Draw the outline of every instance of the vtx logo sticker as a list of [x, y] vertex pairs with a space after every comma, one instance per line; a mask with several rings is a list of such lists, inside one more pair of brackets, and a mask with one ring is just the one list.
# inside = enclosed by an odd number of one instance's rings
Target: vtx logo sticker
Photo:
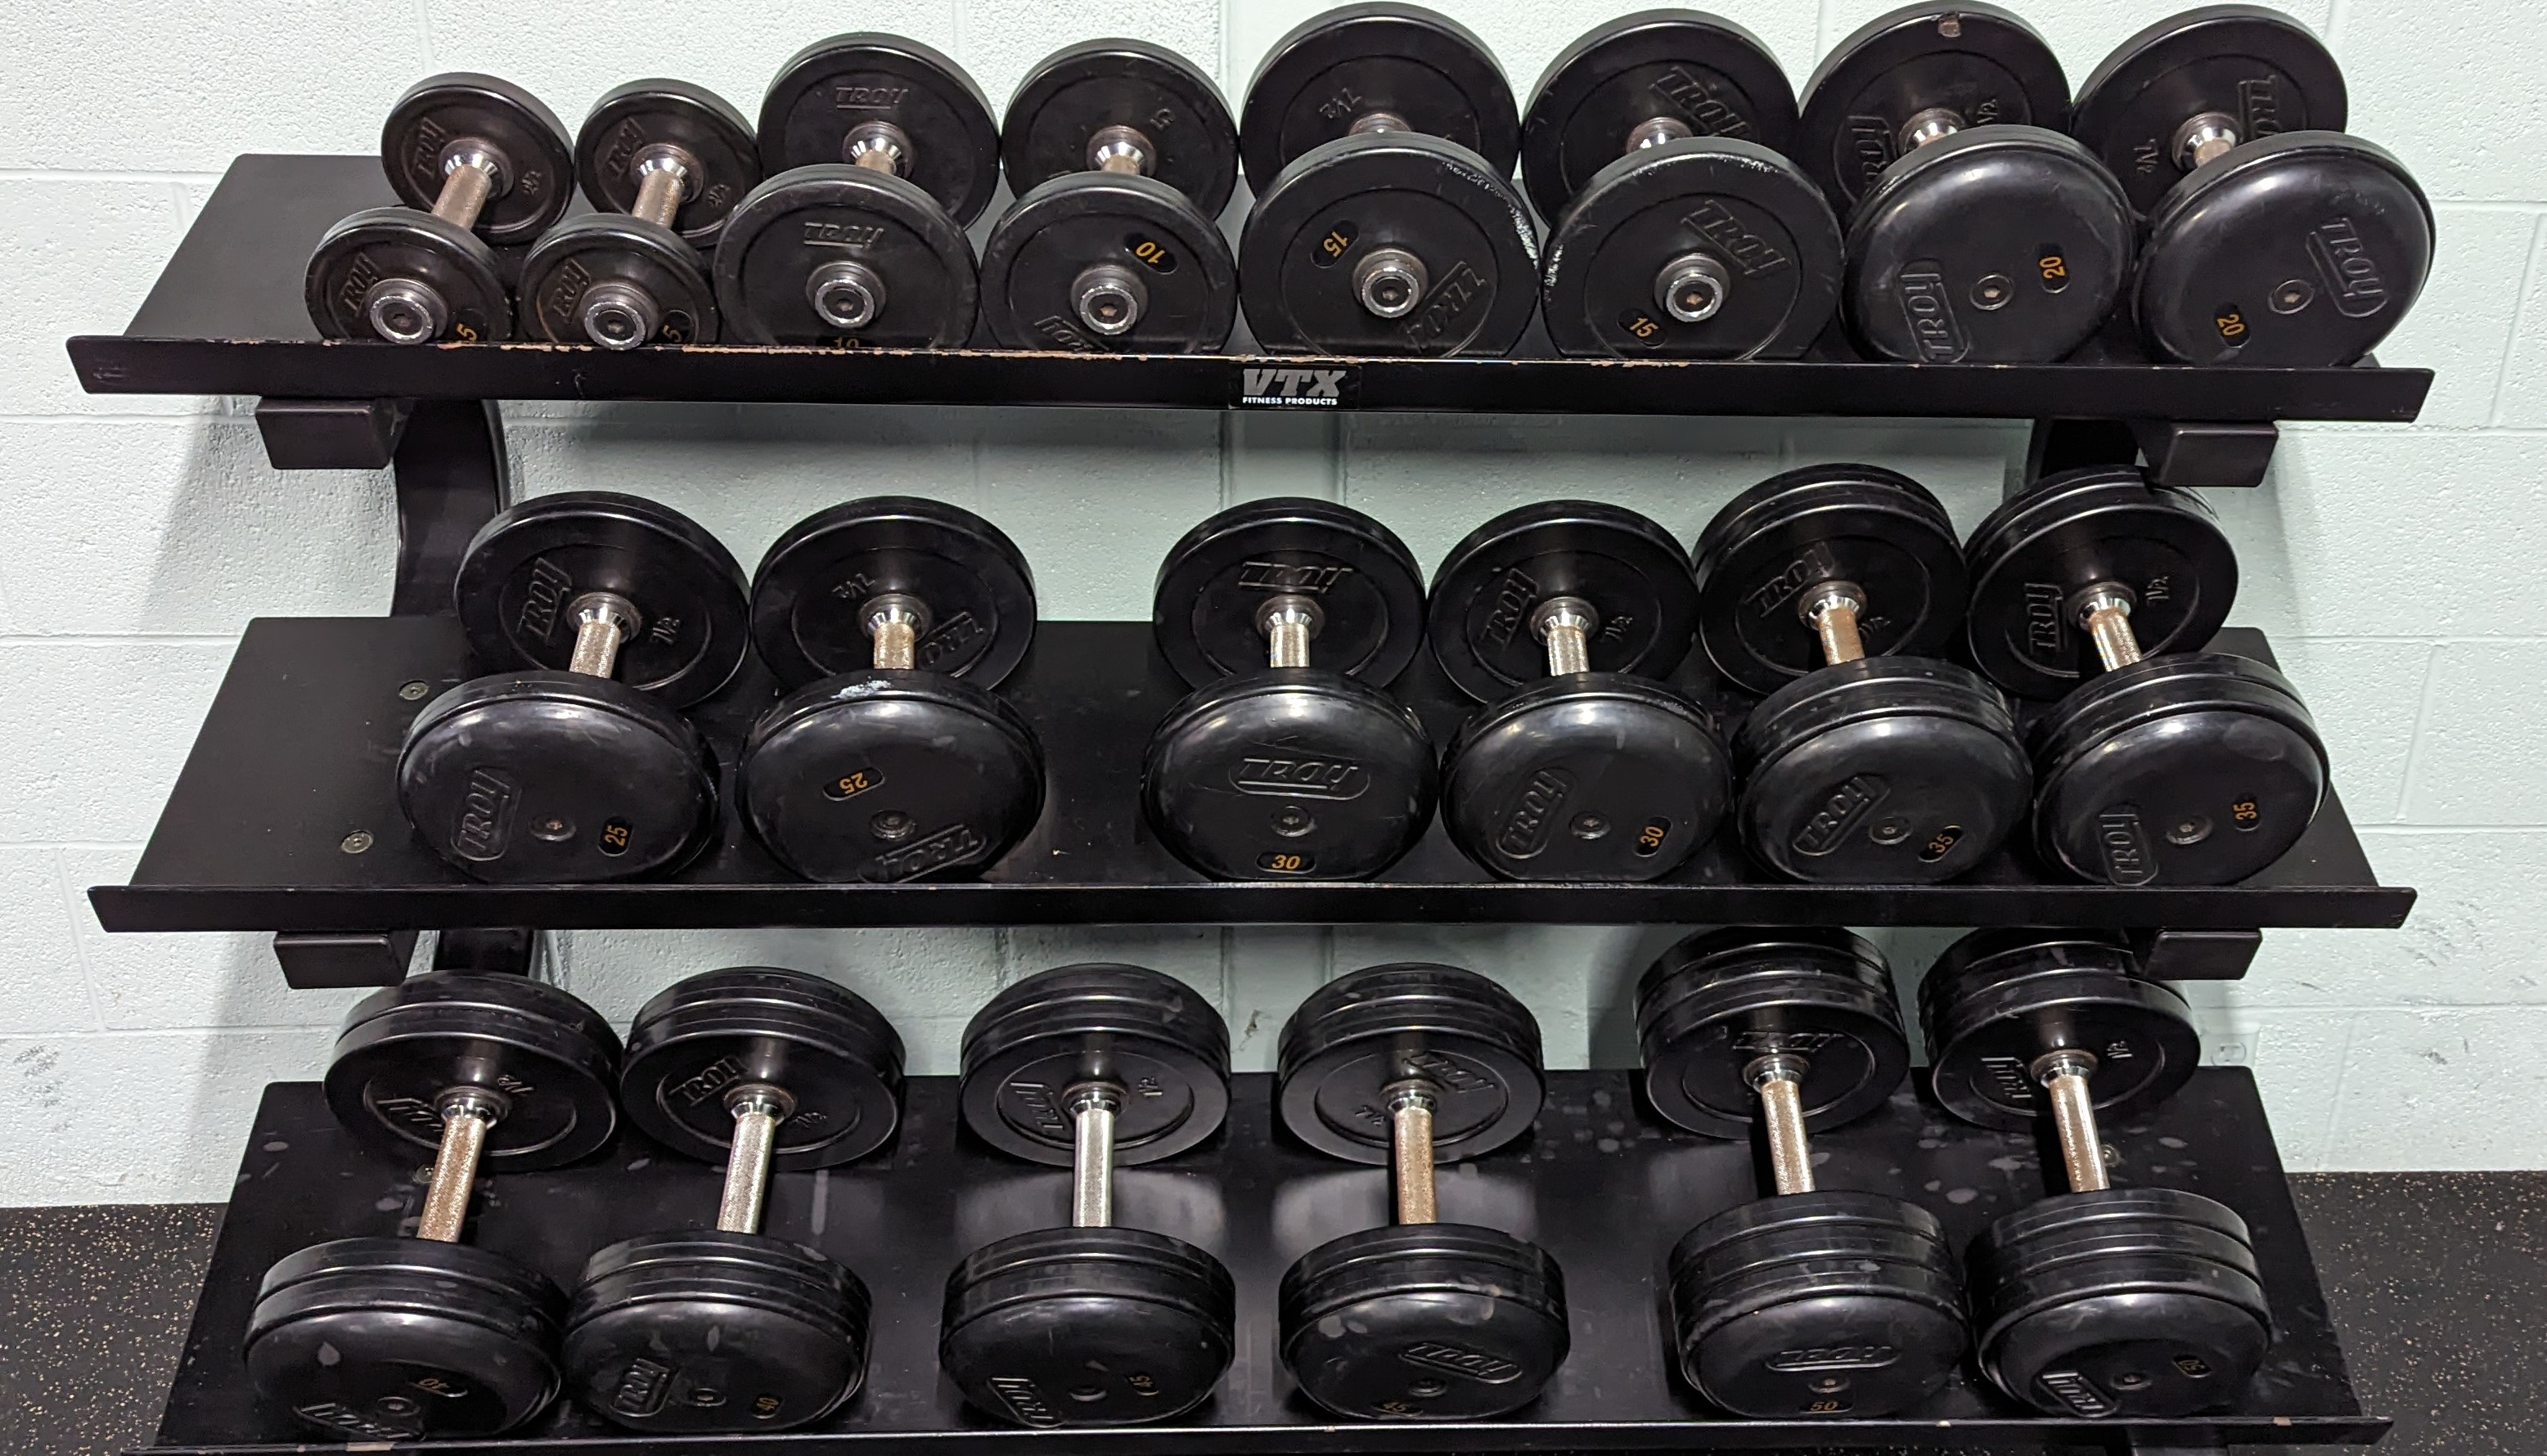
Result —
[[1354, 372], [1349, 368], [1297, 368], [1242, 367], [1239, 405], [1281, 407], [1336, 407], [1343, 404]]

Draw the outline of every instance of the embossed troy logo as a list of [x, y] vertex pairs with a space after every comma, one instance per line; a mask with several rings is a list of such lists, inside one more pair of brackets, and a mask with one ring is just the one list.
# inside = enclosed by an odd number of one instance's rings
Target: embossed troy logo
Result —
[[1516, 1363], [1484, 1352], [1467, 1349], [1437, 1340], [1425, 1340], [1406, 1345], [1399, 1352], [1399, 1358], [1407, 1363], [1482, 1384], [1504, 1384], [1519, 1378], [1524, 1370]]
[[1368, 787], [1369, 777], [1361, 765], [1343, 759], [1268, 754], [1243, 758], [1229, 773], [1232, 786], [1244, 794], [1348, 801], [1359, 798]]

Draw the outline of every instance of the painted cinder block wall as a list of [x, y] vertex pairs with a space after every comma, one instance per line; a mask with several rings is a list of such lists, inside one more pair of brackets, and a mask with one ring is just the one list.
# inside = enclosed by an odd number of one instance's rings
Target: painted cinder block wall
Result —
[[[844, 27], [901, 31], [950, 50], [1000, 102], [1034, 59], [1067, 41], [1128, 29], [1184, 49], [1239, 93], [1265, 47], [1316, 4], [1167, 1], [1124, 11], [1071, 0], [887, 0], [848, 12], [796, 0], [566, 0], [530, 7], [483, 0], [0, 0], [15, 61], [0, 106], [0, 1205], [220, 1199], [261, 1084], [315, 1073], [349, 993], [287, 992], [261, 936], [105, 936], [83, 892], [127, 875], [248, 618], [385, 610], [395, 533], [385, 475], [270, 471], [244, 399], [85, 396], [64, 359], [65, 335], [120, 329], [231, 155], [244, 150], [368, 152], [397, 92], [437, 69], [488, 69], [526, 84], [571, 120], [616, 81], [666, 70], [712, 85], [747, 109], [794, 48]], [[2534, 71], [2547, 14], [2522, 0], [2306, 0], [2289, 8], [2329, 38], [2352, 82], [2353, 127], [2415, 168], [2439, 214], [2438, 272], [2384, 358], [2440, 372], [2416, 425], [2293, 427], [2260, 490], [2212, 492], [2244, 561], [2238, 622], [2267, 629], [2333, 744], [2337, 784], [2382, 875], [2423, 893], [2403, 932], [2275, 932], [2246, 982], [2194, 987], [2216, 1058], [2255, 1064], [2286, 1157], [2297, 1168], [2547, 1166], [2547, 1134], [2528, 1113], [2547, 1091], [2547, 633], [2528, 619], [2547, 536], [2547, 92]], [[2023, 455], [2022, 427], [1990, 423], [1217, 416], [1207, 413], [636, 405], [507, 408], [519, 489], [631, 488], [690, 510], [749, 563], [788, 522], [846, 495], [885, 490], [937, 493], [993, 516], [1025, 547], [1050, 618], [1146, 618], [1152, 561], [1188, 523], [1237, 498], [1302, 491], [1346, 500], [1391, 523], [1429, 565], [1474, 523], [1517, 502], [1579, 493], [1648, 510], [1687, 540], [1734, 490], [1792, 463], [1856, 458], [1904, 470], [1935, 487], [1967, 529], [1994, 502]], [[1267, 1067], [1281, 1018], [1321, 979], [1386, 957], [1451, 958], [1506, 979], [1539, 1011], [1556, 1066], [1632, 1055], [1625, 1001], [1635, 973], [1676, 928], [1430, 928], [590, 933], [563, 937], [558, 977], [623, 1020], [651, 989], [693, 970], [751, 960], [834, 974], [900, 1023], [919, 1071], [950, 1071], [963, 1019], [1003, 981], [1074, 957], [1137, 958], [1185, 977], [1222, 1001], [1245, 1067]], [[1523, 95], [1562, 43], [1610, 9], [1443, 0], [1489, 41]], [[1880, 0], [1721, 0], [1801, 79]], [[2173, 0], [2028, 0], [2073, 79]], [[1951, 933], [1885, 934], [1906, 983]]]

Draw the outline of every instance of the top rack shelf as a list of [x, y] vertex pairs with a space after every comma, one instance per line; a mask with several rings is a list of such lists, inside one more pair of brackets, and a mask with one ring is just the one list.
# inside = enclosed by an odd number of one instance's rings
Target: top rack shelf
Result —
[[[1272, 357], [1235, 353], [1206, 356], [1099, 356], [966, 349], [934, 352], [744, 346], [652, 347], [618, 354], [593, 347], [519, 343], [412, 347], [319, 340], [303, 304], [303, 266], [319, 235], [345, 214], [394, 201], [375, 158], [249, 154], [235, 160], [125, 332], [68, 341], [80, 382], [90, 392], [249, 394], [288, 398], [669, 400], [1334, 409], [1525, 413], [2054, 418], [2239, 424], [2321, 418], [2404, 423], [2416, 417], [2432, 380], [2430, 370], [2374, 368], [2279, 369], [2150, 365], [2123, 336], [2092, 342], [2081, 359], [2051, 365], [1917, 365], [1862, 362], [1828, 338], [1806, 360], [1766, 362]], [[1545, 337], [1535, 329], [1522, 350], [1545, 353]]]

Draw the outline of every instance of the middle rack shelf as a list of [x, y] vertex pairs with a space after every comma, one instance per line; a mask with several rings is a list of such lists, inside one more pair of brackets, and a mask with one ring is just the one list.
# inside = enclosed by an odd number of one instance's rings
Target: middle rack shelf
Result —
[[[1046, 809], [1033, 832], [977, 882], [833, 885], [802, 883], [777, 866], [728, 807], [721, 833], [697, 859], [666, 880], [609, 885], [480, 885], [446, 865], [410, 830], [395, 802], [393, 767], [408, 723], [429, 698], [474, 673], [458, 621], [447, 617], [261, 619], [250, 625], [131, 883], [91, 891], [99, 920], [108, 931], [360, 931], [516, 926], [583, 928], [1064, 924], [1619, 923], [1810, 923], [2208, 929], [2399, 926], [2415, 892], [2378, 883], [2344, 811], [2331, 792], [2307, 834], [2280, 861], [2240, 886], [2120, 888], [2053, 878], [2026, 851], [2004, 852], [1960, 882], [1930, 886], [1801, 885], [1764, 878], [1726, 831], [1673, 876], [1648, 885], [1510, 883], [1494, 880], [1461, 856], [1439, 825], [1382, 877], [1362, 883], [1217, 883], [1176, 861], [1142, 820], [1138, 788], [1145, 740], [1186, 690], [1158, 654], [1145, 622], [1047, 622], [1003, 694], [1035, 727], [1050, 765]], [[732, 774], [734, 748], [775, 690], [755, 662], [693, 715]], [[1394, 686], [1442, 743], [1472, 709], [1425, 657]], [[2231, 628], [2218, 647], [2270, 661], [2261, 633]]]

